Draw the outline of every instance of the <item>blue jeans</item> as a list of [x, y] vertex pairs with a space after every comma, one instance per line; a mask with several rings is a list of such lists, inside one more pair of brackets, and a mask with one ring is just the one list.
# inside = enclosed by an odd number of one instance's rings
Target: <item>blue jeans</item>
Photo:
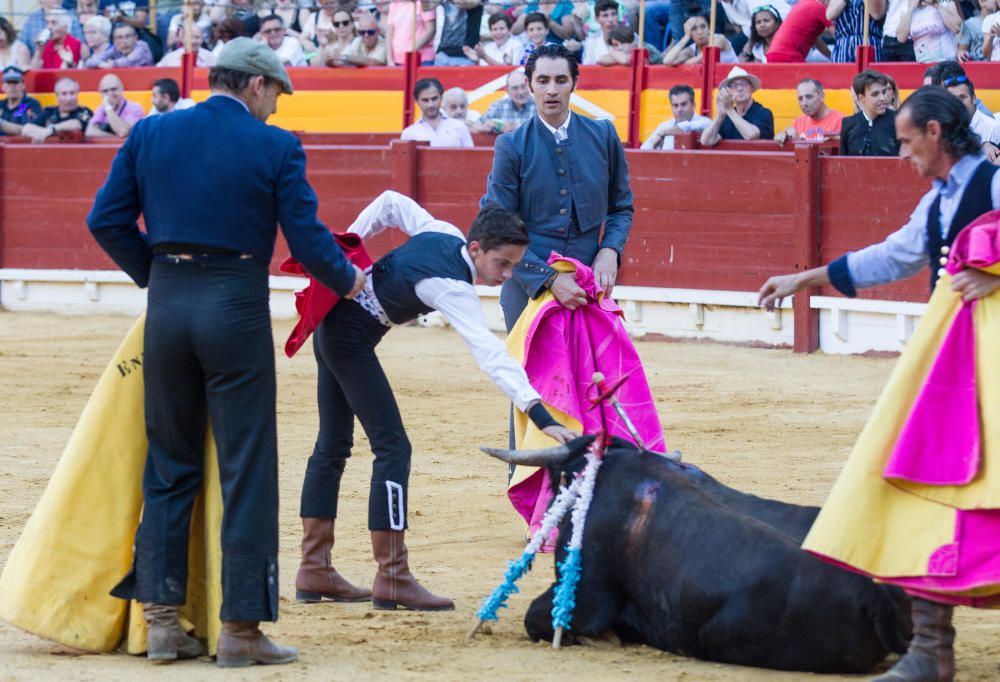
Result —
[[434, 65], [437, 66], [473, 66], [477, 63], [463, 56], [457, 57], [450, 56], [441, 52], [435, 54]]
[[[645, 20], [644, 42], [651, 45], [658, 50], [665, 50], [669, 30], [671, 26], [671, 0], [652, 0], [646, 3]], [[680, 3], [684, 0], [676, 0]]]

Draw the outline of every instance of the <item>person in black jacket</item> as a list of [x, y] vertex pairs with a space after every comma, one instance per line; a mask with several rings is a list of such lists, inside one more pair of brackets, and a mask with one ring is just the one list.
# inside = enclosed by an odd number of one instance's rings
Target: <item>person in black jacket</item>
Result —
[[859, 108], [858, 113], [844, 119], [842, 123], [840, 141], [840, 154], [855, 156], [897, 156], [899, 152], [899, 142], [896, 137], [895, 122], [896, 112], [889, 107], [894, 95], [891, 81], [887, 75], [870, 69], [866, 69], [854, 77], [852, 84]]

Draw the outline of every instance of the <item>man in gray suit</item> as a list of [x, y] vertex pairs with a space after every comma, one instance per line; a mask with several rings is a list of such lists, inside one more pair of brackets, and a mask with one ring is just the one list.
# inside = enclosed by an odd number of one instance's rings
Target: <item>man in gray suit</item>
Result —
[[552, 250], [593, 267], [597, 281], [609, 294], [615, 283], [623, 249], [633, 222], [633, 200], [623, 148], [612, 123], [570, 114], [569, 101], [578, 79], [578, 65], [573, 55], [561, 45], [545, 45], [532, 54], [524, 69], [537, 106], [537, 115], [516, 130], [500, 136], [496, 141], [494, 161], [481, 207], [491, 202], [518, 213], [528, 228], [531, 242], [523, 259], [514, 269], [514, 276], [502, 286], [501, 302], [508, 331], [513, 327], [527, 303], [549, 289], [563, 306], [572, 309], [587, 303], [582, 289], [576, 285], [573, 273], [560, 274], [546, 264]]

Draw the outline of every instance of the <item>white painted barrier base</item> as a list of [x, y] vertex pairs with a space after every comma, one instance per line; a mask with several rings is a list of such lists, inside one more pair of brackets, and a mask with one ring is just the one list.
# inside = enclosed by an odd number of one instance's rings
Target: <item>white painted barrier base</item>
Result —
[[[624, 311], [629, 331], [635, 338], [649, 335], [790, 348], [793, 342], [793, 318], [791, 300], [785, 300], [781, 309], [773, 313], [762, 312], [756, 305], [756, 292], [743, 292], [620, 286], [613, 293]], [[123, 272], [115, 271], [0, 269], [0, 307], [13, 311], [42, 311], [69, 314], [139, 314], [146, 306], [145, 291], [136, 287]], [[926, 308], [925, 304], [856, 300], [832, 297], [812, 297], [811, 306], [820, 310], [820, 345], [823, 352], [841, 354], [901, 350]], [[300, 277], [272, 276], [270, 280], [272, 316], [283, 319], [294, 317], [294, 292], [306, 282]], [[493, 330], [504, 331], [503, 318], [499, 303], [499, 287], [477, 286], [487, 320]], [[436, 313], [420, 319], [423, 325], [442, 325], [444, 320]]]

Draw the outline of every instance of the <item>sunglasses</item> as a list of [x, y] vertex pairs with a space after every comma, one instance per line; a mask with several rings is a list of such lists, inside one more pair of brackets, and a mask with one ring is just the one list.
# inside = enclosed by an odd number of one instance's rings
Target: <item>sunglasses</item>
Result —
[[968, 77], [964, 75], [958, 75], [953, 77], [947, 78], [942, 81], [942, 85], [945, 87], [951, 87], [960, 84], [968, 83], [969, 81]]
[[262, 30], [261, 33], [267, 34], [282, 33], [286, 30], [281, 27], [275, 27], [268, 29]]
[[346, 27], [353, 23], [349, 20], [344, 21], [333, 21], [332, 26], [336, 28]]
[[359, 29], [358, 34], [364, 36], [372, 36], [377, 34], [377, 30], [372, 29], [368, 29], [366, 30], [360, 30]]

